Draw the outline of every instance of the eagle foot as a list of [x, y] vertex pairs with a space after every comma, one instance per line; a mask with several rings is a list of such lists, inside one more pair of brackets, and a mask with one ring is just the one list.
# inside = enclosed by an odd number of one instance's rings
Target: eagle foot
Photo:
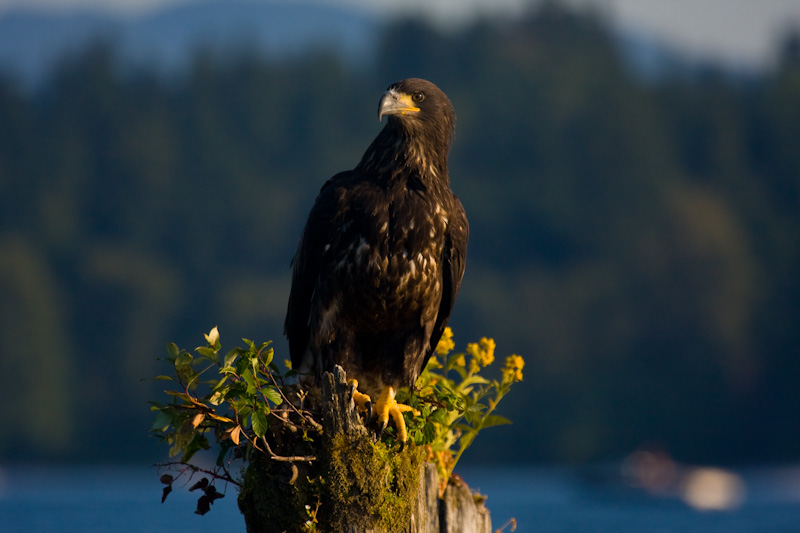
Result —
[[400, 450], [403, 451], [407, 437], [407, 430], [402, 413], [412, 411], [417, 417], [420, 413], [408, 405], [398, 403], [395, 399], [396, 392], [394, 388], [390, 386], [385, 386], [382, 391], [376, 405], [376, 409], [378, 420], [378, 428], [377, 435], [380, 436], [386, 428], [390, 416], [397, 430], [397, 436], [400, 443]]
[[353, 402], [359, 411], [365, 411], [365, 421], [371, 420], [373, 412], [371, 397], [362, 393], [357, 390], [358, 382], [355, 378], [348, 381], [348, 400]]
[[404, 449], [407, 438], [407, 428], [402, 413], [411, 411], [414, 415], [419, 416], [420, 412], [407, 405], [399, 403], [395, 400], [396, 391], [393, 387], [387, 386], [383, 388], [374, 409], [372, 401], [369, 395], [357, 391], [358, 383], [357, 379], [350, 379], [348, 383], [348, 400], [353, 402], [357, 410], [365, 413], [365, 422], [372, 420], [373, 414], [377, 415], [377, 428], [375, 434], [376, 439], [379, 439], [388, 425], [389, 418], [391, 418], [397, 430], [397, 437], [400, 443], [400, 452]]

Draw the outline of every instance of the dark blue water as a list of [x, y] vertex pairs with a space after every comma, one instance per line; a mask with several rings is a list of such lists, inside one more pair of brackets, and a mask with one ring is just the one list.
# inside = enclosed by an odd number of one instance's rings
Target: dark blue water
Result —
[[[735, 503], [725, 510], [696, 510], [677, 494], [665, 493], [657, 496], [621, 483], [617, 479], [575, 470], [551, 468], [465, 468], [460, 473], [472, 487], [488, 495], [487, 505], [492, 514], [493, 528], [498, 529], [511, 517], [516, 518], [519, 532], [655, 532], [800, 533], [800, 469], [791, 468], [750, 470], [736, 473], [744, 488]], [[194, 515], [196, 497], [178, 485], [164, 504], [160, 503], [162, 486], [154, 469], [106, 467], [52, 468], [14, 466], [0, 469], [0, 532], [193, 532], [244, 532], [244, 524], [236, 506], [236, 491], [229, 487], [227, 496], [215, 503], [210, 513], [204, 516]]]

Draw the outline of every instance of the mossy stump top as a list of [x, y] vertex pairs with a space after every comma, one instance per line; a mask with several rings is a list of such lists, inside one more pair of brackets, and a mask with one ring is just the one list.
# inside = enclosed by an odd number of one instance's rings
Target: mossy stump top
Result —
[[491, 533], [491, 520], [487, 510], [463, 483], [450, 483], [442, 499], [438, 498], [439, 479], [434, 465], [426, 464], [424, 449], [411, 445], [401, 451], [378, 440], [364, 427], [348, 399], [345, 373], [339, 366], [323, 377], [321, 396], [322, 432], [310, 441], [302, 435], [287, 437], [284, 433], [271, 437], [277, 440], [272, 449], [281, 449], [285, 455], [315, 457], [310, 461], [279, 461], [260, 453], [254, 453], [247, 468], [239, 496], [239, 507], [244, 516], [248, 533], [289, 532], [362, 533]]

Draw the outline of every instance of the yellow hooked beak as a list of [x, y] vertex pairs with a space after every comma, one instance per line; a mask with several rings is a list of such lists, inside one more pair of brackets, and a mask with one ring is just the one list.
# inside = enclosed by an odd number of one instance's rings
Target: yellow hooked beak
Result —
[[383, 94], [379, 104], [378, 115], [380, 121], [384, 115], [406, 115], [412, 113], [418, 113], [421, 109], [415, 105], [412, 100], [411, 95], [400, 93], [392, 89]]

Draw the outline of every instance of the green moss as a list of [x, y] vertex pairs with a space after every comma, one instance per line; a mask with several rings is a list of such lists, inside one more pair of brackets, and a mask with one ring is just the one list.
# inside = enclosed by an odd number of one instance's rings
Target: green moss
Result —
[[328, 501], [330, 513], [330, 524], [341, 528], [346, 525], [363, 530], [394, 532], [402, 531], [409, 524], [409, 518], [417, 500], [420, 487], [420, 476], [423, 459], [422, 449], [410, 447], [402, 452], [390, 448], [382, 442], [374, 442], [368, 437], [339, 434], [331, 439], [327, 461]]
[[302, 532], [311, 530], [307, 524], [310, 519], [309, 513], [318, 509], [316, 531], [333, 532], [349, 530], [395, 533], [402, 531], [407, 527], [419, 496], [421, 468], [424, 461], [423, 449], [410, 446], [401, 452], [381, 442], [373, 442], [370, 436], [363, 432], [319, 437], [315, 451], [318, 459], [311, 463], [294, 463], [295, 472], [291, 463], [270, 460], [262, 454], [254, 454], [246, 471], [239, 497], [239, 506], [244, 516], [249, 533], [272, 531]]

